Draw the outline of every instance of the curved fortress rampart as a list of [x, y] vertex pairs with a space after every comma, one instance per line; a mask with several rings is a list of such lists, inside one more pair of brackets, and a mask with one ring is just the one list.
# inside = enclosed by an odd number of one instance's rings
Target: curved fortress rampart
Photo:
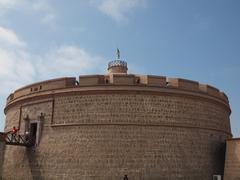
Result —
[[8, 97], [5, 110], [6, 116], [6, 131], [15, 126], [20, 128], [20, 133], [24, 133], [33, 123], [37, 123], [36, 149], [10, 146], [6, 146], [3, 168], [3, 179], [10, 179], [17, 175], [24, 180], [38, 177], [46, 179], [54, 179], [113, 180], [121, 180], [126, 173], [130, 180], [155, 180], [160, 179], [203, 180], [211, 180], [214, 174], [223, 174], [225, 140], [232, 137], [229, 120], [230, 110], [227, 96], [216, 88], [193, 81], [174, 78], [168, 78], [161, 76], [140, 75], [126, 74], [127, 68], [111, 67], [108, 75], [98, 75], [80, 76], [78, 82], [74, 77], [51, 80], [29, 85], [17, 90]]

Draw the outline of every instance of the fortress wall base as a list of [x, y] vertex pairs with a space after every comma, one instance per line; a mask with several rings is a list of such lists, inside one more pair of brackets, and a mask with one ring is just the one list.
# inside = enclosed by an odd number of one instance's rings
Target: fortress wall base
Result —
[[[132, 180], [154, 180], [159, 178], [169, 180], [177, 179], [180, 180], [212, 180], [212, 174], [223, 174], [224, 141], [226, 137], [219, 141], [220, 134], [216, 133], [213, 136], [211, 131], [177, 128], [155, 127], [123, 126], [107, 126], [101, 125], [99, 126], [80, 126], [76, 127], [72, 126], [46, 127], [44, 129], [40, 145], [34, 149], [28, 149], [21, 147], [8, 146], [5, 153], [6, 160], [4, 164], [3, 175], [3, 179], [11, 179], [15, 177], [22, 179], [34, 179], [34, 177], [49, 179], [64, 179], [65, 177], [69, 179], [100, 180], [122, 180], [125, 173]], [[14, 159], [9, 158], [12, 154], [16, 155]]]

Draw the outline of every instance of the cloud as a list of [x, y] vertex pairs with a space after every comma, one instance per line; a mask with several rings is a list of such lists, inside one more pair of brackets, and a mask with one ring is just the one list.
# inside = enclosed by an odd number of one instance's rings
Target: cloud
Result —
[[99, 71], [99, 64], [103, 61], [104, 61], [102, 57], [94, 55], [81, 48], [76, 46], [63, 45], [49, 51], [45, 56], [41, 57], [39, 57], [39, 62], [38, 60], [37, 67], [39, 76], [44, 79], [55, 77], [64, 76], [73, 76], [73, 75], [77, 76], [80, 74], [87, 74]]
[[32, 81], [32, 78], [34, 74], [34, 69], [32, 63], [31, 64], [29, 60], [30, 58], [30, 54], [26, 51], [25, 46], [26, 48], [26, 43], [19, 38], [12, 30], [2, 27], [0, 27], [0, 78], [1, 86], [0, 95], [6, 94], [8, 92], [7, 91], [11, 90], [21, 84], [24, 83]]
[[0, 43], [5, 45], [8, 44], [8, 45], [21, 46], [21, 47], [25, 46], [25, 42], [21, 41], [16, 35], [14, 32], [9, 29], [7, 29], [3, 27], [0, 26]]
[[0, 42], [6, 42], [4, 43], [0, 43], [0, 80], [1, 84], [0, 95], [5, 97], [11, 92], [16, 89], [27, 84], [51, 78], [55, 78], [65, 76], [77, 76], [80, 74], [88, 74], [92, 73], [101, 72], [100, 63], [103, 64], [104, 58], [93, 54], [80, 47], [71, 45], [61, 45], [53, 48], [48, 51], [45, 55], [41, 55], [32, 53], [28, 50], [27, 44], [23, 41], [19, 40], [20, 39], [14, 32], [9, 29], [0, 26], [1, 31], [0, 32]]
[[90, 0], [90, 3], [94, 5], [103, 13], [107, 15], [117, 22], [126, 21], [127, 19], [127, 15], [131, 12], [132, 12], [134, 8], [140, 7], [144, 7], [146, 2], [146, 0]]
[[24, 2], [26, 0], [0, 0], [0, 16], [4, 15], [5, 13], [10, 11], [11, 10], [15, 9], [18, 5]]
[[48, 24], [52, 26], [55, 22], [56, 16], [56, 14], [52, 6], [50, 6], [49, 2], [48, 2], [44, 0], [39, 0], [37, 1], [33, 3], [32, 2], [32, 7], [35, 12], [40, 12], [42, 14], [41, 21], [46, 24]]
[[0, 9], [7, 9], [12, 8], [22, 1], [23, 0], [0, 0]]
[[0, 78], [1, 86], [0, 95], [6, 96], [8, 93], [9, 95], [11, 90], [12, 92], [14, 88], [17, 88], [23, 84], [32, 82], [35, 73], [33, 64], [29, 61], [28, 56], [25, 52], [17, 51], [12, 51], [8, 49], [0, 48]]
[[42, 19], [42, 22], [46, 24], [53, 25], [54, 22], [55, 24], [55, 20], [56, 16], [54, 14], [48, 13], [50, 14], [46, 14]]
[[38, 14], [40, 15], [40, 21], [44, 24], [50, 25], [50, 27], [54, 27], [54, 25], [56, 18], [56, 14], [54, 8], [51, 6], [49, 1], [45, 0], [33, 0], [35, 1], [29, 0], [0, 0], [0, 17], [1, 17], [5, 18], [4, 14], [13, 12], [13, 10], [17, 10], [18, 12], [22, 12], [27, 13], [25, 12], [30, 12], [31, 15]]

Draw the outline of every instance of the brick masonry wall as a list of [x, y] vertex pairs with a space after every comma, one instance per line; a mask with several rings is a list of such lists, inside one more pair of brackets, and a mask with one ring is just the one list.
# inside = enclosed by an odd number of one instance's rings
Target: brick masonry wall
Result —
[[4, 143], [0, 141], [0, 180], [2, 176], [3, 159], [4, 159], [3, 156], [4, 158], [4, 154], [5, 144]]
[[123, 123], [150, 124], [160, 124], [173, 125], [192, 126], [210, 128], [230, 132], [229, 116], [226, 110], [222, 107], [215, 104], [204, 101], [180, 97], [166, 96], [151, 95], [121, 94], [123, 95], [115, 94], [105, 94], [101, 95], [93, 95], [58, 97], [55, 101], [55, 107], [54, 122], [55, 124], [78, 123]]
[[240, 180], [240, 138], [236, 139], [232, 139], [227, 141], [226, 156], [225, 165], [224, 176], [224, 180]]
[[32, 179], [36, 178], [53, 179], [109, 180], [119, 180], [123, 179], [124, 174], [128, 174], [130, 180], [171, 180], [175, 179], [184, 180], [212, 180], [212, 174], [223, 174], [225, 141], [230, 136], [229, 111], [219, 103], [195, 98], [176, 96], [164, 96], [145, 94], [124, 93], [120, 94], [114, 93], [106, 94], [78, 95], [57, 95], [51, 99], [42, 99], [38, 101], [31, 100], [20, 105], [12, 106], [7, 112], [7, 120], [6, 125], [7, 129], [20, 122], [21, 132], [24, 128], [24, 117], [29, 114], [30, 120], [36, 120], [40, 114], [44, 113], [44, 121], [39, 146], [34, 149], [27, 149], [23, 147], [6, 146], [5, 159], [3, 169], [3, 179], [13, 179], [16, 175], [20, 179]]

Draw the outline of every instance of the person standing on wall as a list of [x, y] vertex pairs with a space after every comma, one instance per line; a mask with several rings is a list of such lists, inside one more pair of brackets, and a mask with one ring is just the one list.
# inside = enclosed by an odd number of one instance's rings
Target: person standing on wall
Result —
[[18, 131], [19, 130], [15, 128], [17, 127], [13, 126], [13, 128], [11, 132], [12, 136], [11, 141], [16, 140], [16, 136]]

